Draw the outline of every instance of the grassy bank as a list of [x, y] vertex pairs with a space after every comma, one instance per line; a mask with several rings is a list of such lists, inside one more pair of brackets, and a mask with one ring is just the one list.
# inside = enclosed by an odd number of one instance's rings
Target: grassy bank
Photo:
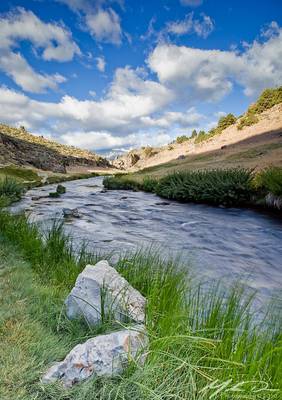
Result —
[[188, 265], [184, 266], [172, 260], [163, 261], [158, 254], [151, 251], [122, 255], [116, 265], [119, 272], [148, 299], [146, 323], [150, 338], [147, 361], [142, 369], [132, 364], [121, 377], [114, 379], [93, 379], [66, 391], [59, 384], [42, 386], [39, 379], [43, 371], [54, 361], [62, 359], [74, 345], [99, 332], [107, 331], [110, 322], [105, 320], [95, 332], [81, 322], [71, 322], [66, 319], [62, 308], [64, 299], [79, 273], [88, 262], [95, 263], [99, 256], [87, 253], [85, 246], [75, 255], [70, 237], [65, 236], [62, 224], [56, 223], [50, 231], [42, 234], [37, 226], [29, 223], [25, 216], [13, 216], [0, 211], [1, 238], [0, 242], [1, 304], [1, 320], [0, 333], [2, 341], [0, 399], [42, 400], [147, 399], [185, 399], [206, 400], [210, 399], [231, 400], [235, 399], [278, 400], [281, 394], [282, 372], [280, 367], [282, 360], [282, 322], [273, 307], [269, 309], [262, 323], [251, 323], [252, 315], [251, 310], [253, 298], [237, 286], [227, 292], [220, 288], [220, 284], [212, 285], [209, 291], [204, 291], [187, 276]]
[[43, 178], [34, 170], [28, 168], [20, 167], [14, 165], [11, 165], [0, 168], [0, 207], [5, 207], [16, 201], [20, 200], [25, 191], [32, 188], [41, 186], [80, 179], [86, 179], [98, 176], [100, 175], [97, 173], [88, 173], [66, 174], [52, 174]]
[[[49, 172], [41, 172], [41, 176], [37, 170], [19, 166], [13, 165], [8, 165], [6, 166], [0, 167], [0, 182], [7, 178], [12, 179], [23, 185], [27, 189], [34, 187], [41, 186], [45, 184], [50, 184], [79, 179], [85, 179], [97, 176], [100, 174], [94, 172], [84, 173], [62, 174], [57, 174]], [[43, 178], [42, 174], [46, 175]]]
[[24, 187], [19, 182], [14, 179], [11, 179], [6, 177], [2, 180], [0, 180], [0, 207], [4, 207], [9, 205], [14, 202], [20, 200], [21, 197], [24, 191]]
[[192, 171], [182, 171], [171, 173], [158, 179], [149, 176], [141, 177], [138, 173], [129, 175], [119, 175], [111, 177], [105, 177], [103, 183], [106, 188], [116, 190], [120, 189], [127, 190], [142, 190], [155, 193], [160, 196], [166, 198], [186, 202], [204, 203], [216, 205], [235, 206], [266, 205], [264, 199], [270, 193], [278, 197], [282, 196], [282, 168], [271, 167], [256, 174], [252, 170], [236, 168], [237, 169]]

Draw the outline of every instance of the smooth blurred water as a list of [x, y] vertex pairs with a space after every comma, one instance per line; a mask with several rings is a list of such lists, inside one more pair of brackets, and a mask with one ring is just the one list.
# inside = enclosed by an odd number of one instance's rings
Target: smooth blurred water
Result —
[[[192, 262], [194, 274], [205, 279], [218, 278], [230, 282], [237, 279], [258, 290], [261, 298], [267, 297], [281, 293], [282, 283], [282, 220], [272, 215], [245, 209], [229, 208], [230, 209], [212, 207], [204, 205], [186, 204], [163, 200], [153, 194], [128, 191], [108, 191], [103, 194], [102, 177], [73, 181], [64, 184], [68, 191], [58, 199], [52, 199], [47, 196], [57, 185], [52, 185], [29, 191], [23, 200], [12, 207], [14, 211], [25, 210], [30, 213], [31, 219], [48, 223], [55, 218], [62, 217], [62, 208], [78, 208], [82, 218], [65, 221], [66, 229], [77, 242], [86, 239], [92, 248], [108, 252], [131, 250], [153, 244], [165, 255], [174, 256], [181, 253], [182, 257]], [[35, 196], [46, 196], [36, 200], [31, 198]]]

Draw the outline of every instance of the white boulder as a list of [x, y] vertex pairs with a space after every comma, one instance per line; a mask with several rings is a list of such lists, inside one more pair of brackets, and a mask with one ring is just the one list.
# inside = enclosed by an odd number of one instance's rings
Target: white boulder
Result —
[[87, 265], [81, 274], [79, 274], [74, 287], [65, 301], [66, 311], [68, 318], [75, 319], [84, 317], [90, 326], [98, 324], [102, 321], [103, 315], [110, 315], [115, 319], [121, 321], [125, 321], [129, 319], [139, 323], [143, 323], [145, 319], [145, 313], [146, 299], [123, 278], [115, 269], [110, 266], [106, 260], [102, 260], [95, 265]]
[[42, 379], [42, 382], [46, 384], [59, 380], [67, 387], [69, 387], [76, 383], [84, 380], [92, 376], [97, 376], [112, 377], [121, 374], [131, 359], [140, 364], [144, 363], [144, 356], [141, 352], [147, 344], [147, 338], [144, 325], [137, 325], [136, 327], [111, 333], [112, 334], [102, 335], [89, 339], [85, 343], [76, 345], [62, 362], [58, 362], [51, 366]]

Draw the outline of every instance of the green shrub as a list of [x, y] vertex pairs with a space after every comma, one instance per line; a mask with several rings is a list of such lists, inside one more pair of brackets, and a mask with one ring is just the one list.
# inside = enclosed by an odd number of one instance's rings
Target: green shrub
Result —
[[219, 119], [218, 124], [216, 130], [217, 128], [220, 132], [222, 131], [228, 127], [236, 123], [237, 118], [231, 113], [230, 113], [225, 116], [223, 116]]
[[208, 137], [208, 136], [205, 131], [201, 130], [201, 132], [200, 130], [196, 138], [195, 139], [195, 143], [199, 143], [206, 140]]
[[251, 126], [259, 121], [257, 115], [273, 107], [274, 105], [282, 103], [282, 86], [272, 89], [268, 89], [264, 90], [258, 99], [254, 104], [249, 107], [245, 115], [240, 119], [240, 123], [238, 125], [238, 129], [240, 130], [247, 126]]
[[241, 130], [245, 127], [247, 127], [256, 124], [259, 120], [257, 116], [255, 114], [251, 113], [248, 112], [246, 115], [241, 118], [239, 124], [237, 125], [237, 129], [240, 130]]
[[262, 191], [264, 194], [271, 193], [277, 196], [282, 196], [282, 168], [280, 167], [270, 167], [258, 173], [254, 179], [254, 185], [256, 189]]
[[105, 177], [103, 181], [103, 184], [106, 189], [115, 190], [136, 190], [140, 189], [140, 184], [133, 179], [132, 179], [127, 176], [116, 176], [112, 177]]
[[150, 177], [148, 176], [145, 176], [141, 185], [142, 189], [143, 190], [147, 192], [155, 192], [156, 188], [156, 187], [158, 184], [158, 180]]
[[248, 112], [259, 114], [271, 108], [275, 105], [281, 103], [282, 103], [282, 86], [280, 86], [280, 87], [272, 89], [268, 89], [264, 90], [258, 99], [255, 104], [250, 106]]
[[181, 135], [183, 136], [178, 136], [175, 141], [176, 141], [177, 144], [181, 144], [189, 140], [189, 137], [185, 135]]
[[119, 190], [142, 190], [155, 193], [162, 197], [187, 202], [194, 202], [216, 204], [214, 205], [222, 204], [227, 206], [236, 205], [248, 204], [254, 192], [254, 188], [252, 184], [253, 175], [252, 171], [243, 169], [229, 169], [225, 170], [213, 170], [176, 172], [163, 177], [158, 180], [147, 176], [143, 179], [143, 182], [138, 182], [132, 177], [127, 176], [113, 177], [106, 177], [103, 182], [104, 186], [108, 189]]
[[194, 129], [192, 132], [191, 137], [192, 139], [197, 137], [197, 131]]
[[252, 179], [252, 171], [243, 169], [229, 169], [225, 170], [213, 170], [197, 171], [177, 172], [167, 175], [159, 180], [156, 192], [160, 197], [188, 202], [195, 202], [215, 204], [222, 204], [228, 206], [244, 204], [249, 202], [253, 191], [251, 183]]
[[197, 132], [195, 133], [194, 132], [195, 142], [195, 143], [199, 143], [203, 141], [205, 141], [216, 135], [221, 134], [223, 130], [237, 122], [236, 121], [236, 117], [232, 114], [230, 113], [225, 116], [221, 117], [218, 122], [217, 127], [210, 129], [210, 131], [206, 133], [205, 131], [200, 131], [197, 136]]

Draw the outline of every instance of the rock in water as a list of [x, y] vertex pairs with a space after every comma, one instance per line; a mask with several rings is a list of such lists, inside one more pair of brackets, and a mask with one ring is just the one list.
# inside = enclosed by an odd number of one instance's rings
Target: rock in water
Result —
[[147, 345], [147, 338], [144, 326], [138, 325], [139, 326], [105, 335], [101, 335], [90, 339], [85, 342], [74, 347], [72, 351], [67, 355], [64, 361], [55, 363], [46, 373], [42, 379], [42, 383], [51, 383], [57, 380], [61, 380], [66, 387], [69, 387], [76, 383], [84, 380], [92, 376], [112, 377], [121, 374], [130, 360], [134, 359], [135, 362], [143, 363], [145, 357], [141, 354], [141, 350]]
[[64, 194], [66, 193], [66, 189], [65, 186], [64, 186], [60, 184], [59, 184], [56, 189], [56, 192], [60, 194]]
[[110, 266], [106, 260], [102, 260], [95, 265], [87, 265], [81, 274], [79, 274], [74, 287], [65, 302], [66, 307], [66, 311], [68, 318], [73, 319], [84, 317], [90, 325], [95, 325], [100, 323], [103, 315], [111, 316], [120, 321], [124, 321], [128, 318], [139, 323], [143, 323], [145, 319], [145, 313], [146, 299], [123, 278], [115, 269]]
[[73, 209], [65, 208], [61, 211], [63, 211], [63, 214], [64, 218], [80, 218], [80, 216], [79, 212], [77, 208]]

